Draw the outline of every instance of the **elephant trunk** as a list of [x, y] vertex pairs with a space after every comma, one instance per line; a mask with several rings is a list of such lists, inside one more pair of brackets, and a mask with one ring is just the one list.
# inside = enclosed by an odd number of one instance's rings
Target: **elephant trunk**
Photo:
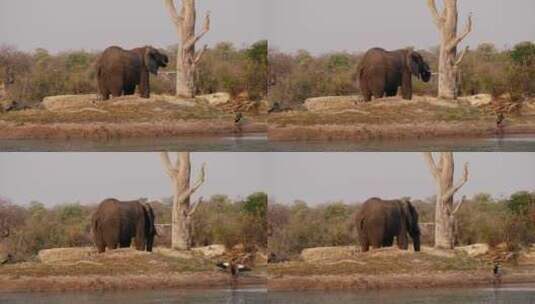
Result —
[[413, 237], [413, 239], [414, 251], [419, 252], [420, 250], [420, 235], [417, 235]]

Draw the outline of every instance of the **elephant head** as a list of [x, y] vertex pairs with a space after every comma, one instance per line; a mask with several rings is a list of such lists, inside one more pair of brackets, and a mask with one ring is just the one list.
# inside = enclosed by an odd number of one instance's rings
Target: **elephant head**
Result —
[[154, 238], [157, 234], [157, 231], [156, 231], [154, 219], [155, 219], [154, 213], [152, 207], [147, 203], [146, 203], [142, 205], [144, 210], [145, 216], [145, 232], [146, 240], [145, 238], [146, 246], [146, 250], [150, 252], [152, 252], [153, 242], [154, 244]]
[[416, 251], [420, 251], [420, 231], [418, 221], [418, 213], [414, 207], [409, 200], [404, 199], [402, 202], [402, 213], [404, 214], [406, 221], [407, 230], [413, 241], [414, 249]]
[[168, 56], [162, 53], [153, 47], [147, 46], [145, 49], [144, 57], [144, 61], [147, 68], [149, 72], [155, 75], [157, 75], [159, 67], [166, 67], [169, 61]]
[[417, 52], [410, 50], [407, 53], [407, 63], [408, 67], [412, 74], [419, 78], [425, 82], [429, 82], [432, 74], [429, 66], [424, 60], [422, 56]]

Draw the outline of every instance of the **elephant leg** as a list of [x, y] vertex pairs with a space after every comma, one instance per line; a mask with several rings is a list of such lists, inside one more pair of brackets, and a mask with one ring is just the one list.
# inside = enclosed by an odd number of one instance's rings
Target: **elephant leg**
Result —
[[367, 81], [365, 79], [361, 78], [359, 82], [360, 86], [361, 93], [364, 99], [364, 101], [368, 102], [371, 101], [372, 97], [372, 93], [370, 89], [369, 88]]
[[110, 249], [115, 249], [118, 247], [119, 243], [119, 241], [118, 236], [117, 236], [113, 234], [107, 234], [109, 235], [105, 235], [104, 238], [106, 246]]
[[127, 248], [131, 246], [131, 241], [122, 240], [120, 243], [120, 247], [123, 248]]
[[385, 247], [392, 247], [394, 242], [394, 237], [392, 236], [388, 236], [390, 237], [385, 237], [385, 239], [383, 239], [383, 241], [382, 246]]
[[397, 242], [398, 248], [404, 250], [408, 250], [408, 239], [406, 233], [401, 233], [401, 234], [397, 236]]
[[383, 87], [377, 87], [375, 88], [374, 88], [373, 92], [373, 96], [376, 98], [383, 98], [385, 94], [384, 89]]
[[128, 85], [124, 87], [124, 95], [134, 95], [135, 93], [136, 85]]
[[96, 232], [95, 235], [95, 244], [97, 248], [99, 253], [101, 253], [105, 252], [106, 245], [104, 241], [100, 232]]
[[122, 96], [122, 92], [123, 92], [121, 88], [113, 88], [111, 91], [112, 98], [113, 97], [118, 97]]
[[122, 75], [117, 75], [119, 76], [112, 76], [109, 80], [111, 85], [109, 87], [110, 92], [113, 98], [114, 97], [120, 97], [123, 93], [123, 82]]
[[135, 238], [134, 241], [134, 243], [136, 250], [140, 250], [141, 251], [145, 250], [145, 241], [141, 239]]
[[402, 98], [407, 100], [411, 100], [412, 98], [412, 75], [408, 72], [403, 74], [402, 79], [401, 92], [402, 90]]
[[370, 244], [369, 242], [369, 238], [366, 236], [365, 236], [363, 231], [359, 231], [359, 242], [361, 249], [362, 252], [366, 252], [369, 251]]
[[98, 81], [98, 92], [100, 96], [101, 100], [108, 100], [109, 98], [110, 92], [106, 86], [104, 85], [104, 81], [100, 79]]
[[397, 95], [398, 89], [397, 87], [393, 88], [390, 88], [390, 89], [386, 91], [386, 96], [389, 97], [393, 97]]
[[385, 80], [384, 75], [380, 74], [376, 75], [374, 75], [369, 82], [371, 89], [373, 97], [378, 98], [383, 98], [385, 93]]
[[364, 252], [368, 252], [369, 250], [370, 245], [368, 240], [367, 239], [360, 241], [361, 251]]
[[371, 247], [375, 249], [383, 247], [383, 241], [381, 237], [373, 236], [375, 237], [370, 238], [370, 239], [369, 243]]

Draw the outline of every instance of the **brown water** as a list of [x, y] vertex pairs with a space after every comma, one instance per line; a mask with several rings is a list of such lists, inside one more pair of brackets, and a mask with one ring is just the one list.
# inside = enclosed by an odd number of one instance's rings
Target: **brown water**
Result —
[[327, 151], [331, 152], [368, 151], [448, 151], [469, 152], [473, 151], [484, 152], [522, 152], [535, 151], [535, 135], [511, 136], [500, 138], [447, 138], [410, 140], [354, 141], [281, 141], [269, 141], [266, 134], [250, 134], [242, 136], [220, 137], [192, 137], [170, 138], [138, 138], [104, 141], [72, 140], [68, 141], [62, 140], [0, 140], [0, 151], [9, 152], [38, 151], [125, 151], [158, 151], [162, 150], [175, 151], [234, 151], [239, 152], [243, 151], [252, 152], [308, 152]]
[[267, 290], [262, 288], [252, 288], [248, 289], [240, 289], [232, 290], [228, 289], [214, 290], [162, 290], [140, 291], [102, 292], [55, 293], [20, 293], [0, 294], [0, 303], [13, 304], [24, 304], [28, 303], [37, 304], [46, 304], [50, 303], [59, 304], [93, 304], [97, 303], [112, 304], [126, 303], [133, 304], [166, 303], [176, 303], [209, 304], [230, 303], [234, 304], [249, 303], [268, 303], [267, 294]]
[[488, 303], [493, 304], [535, 304], [535, 285], [512, 285], [497, 288], [447, 289], [430, 289], [396, 290], [365, 292], [275, 292], [260, 288], [231, 290], [227, 289], [217, 290], [162, 290], [140, 291], [65, 293], [22, 293], [0, 294], [0, 303], [54, 303], [61, 304], [74, 303], [78, 304], [101, 303], [126, 303], [135, 304], [158, 303], [187, 303], [198, 304], [227, 303], [238, 304], [242, 303], [297, 304], [313, 304], [328, 303], [351, 304], [370, 303], [391, 304], [426, 303], [455, 304], [459, 303], [474, 304]]
[[424, 289], [379, 291], [359, 293], [341, 292], [269, 292], [269, 298], [268, 303], [273, 304], [305, 304], [333, 303], [344, 304], [376, 303], [385, 304], [432, 304], [436, 303], [445, 304], [480, 304], [484, 303], [493, 304], [526, 304], [535, 303], [535, 285], [519, 285], [499, 288], [454, 289]]

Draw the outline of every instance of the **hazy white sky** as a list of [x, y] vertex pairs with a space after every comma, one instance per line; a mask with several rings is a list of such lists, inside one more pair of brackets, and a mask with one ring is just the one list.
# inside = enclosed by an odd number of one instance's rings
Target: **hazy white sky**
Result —
[[[164, 6], [164, 0], [0, 0], [0, 43], [12, 44], [24, 50], [30, 50], [40, 47], [53, 51], [84, 48], [101, 50], [111, 45], [118, 45], [128, 48], [149, 44], [159, 47], [163, 47], [177, 43], [175, 28], [169, 18]], [[212, 45], [221, 41], [231, 41], [239, 47], [248, 45], [266, 37], [266, 7], [269, 1], [263, 0], [197, 0], [198, 21], [201, 25], [207, 10], [211, 11], [212, 30], [199, 43]]]
[[[377, 46], [393, 49], [409, 46], [424, 48], [438, 45], [438, 32], [434, 25], [425, 0], [285, 0], [268, 0], [276, 13], [275, 22], [270, 23], [269, 36], [270, 45], [285, 51], [292, 51], [303, 49], [316, 53], [332, 51], [361, 51]], [[469, 13], [473, 12], [474, 32], [464, 41], [473, 47], [483, 42], [493, 42], [499, 47], [506, 45], [512, 45], [521, 41], [535, 40], [535, 0], [462, 0], [458, 2], [460, 15], [459, 20], [459, 28], [463, 29]]]
[[[396, 198], [407, 196], [415, 198], [425, 198], [434, 195], [434, 185], [420, 153], [192, 153], [194, 175], [202, 161], [207, 161], [207, 180], [197, 195], [207, 197], [216, 194], [226, 194], [233, 198], [243, 198], [255, 191], [267, 191], [271, 201], [290, 203], [299, 198], [313, 204], [339, 200], [349, 202], [362, 201], [373, 196]], [[92, 203], [110, 197], [126, 200], [142, 197], [159, 198], [171, 196], [171, 187], [160, 162], [158, 153], [0, 153], [0, 196], [9, 198], [18, 203], [26, 203], [32, 200], [38, 200], [48, 204], [79, 201], [83, 203]], [[470, 164], [470, 180], [459, 194], [472, 195], [476, 193], [485, 192], [498, 196], [507, 196], [519, 190], [535, 190], [535, 153], [455, 153], [458, 169], [467, 160]]]
[[[430, 14], [424, 0], [203, 0], [197, 0], [199, 25], [206, 11], [212, 11], [212, 31], [201, 41], [210, 45], [220, 41], [230, 41], [239, 46], [248, 45], [260, 39], [269, 39], [271, 46], [284, 51], [303, 49], [318, 53], [336, 50], [361, 51], [377, 45], [390, 49], [408, 46], [427, 48], [438, 44], [438, 32], [432, 23]], [[0, 0], [0, 43], [13, 44], [26, 51], [41, 47], [54, 51], [73, 49], [103, 49], [110, 45], [117, 44], [128, 48], [148, 44], [161, 47], [173, 44], [177, 41], [174, 29], [164, 8], [162, 0]], [[460, 27], [463, 28], [468, 13], [472, 12], [474, 17], [474, 31], [465, 42], [473, 46], [483, 42], [493, 42], [500, 47], [528, 40], [535, 40], [535, 0], [466, 0], [459, 1], [460, 15]]]

